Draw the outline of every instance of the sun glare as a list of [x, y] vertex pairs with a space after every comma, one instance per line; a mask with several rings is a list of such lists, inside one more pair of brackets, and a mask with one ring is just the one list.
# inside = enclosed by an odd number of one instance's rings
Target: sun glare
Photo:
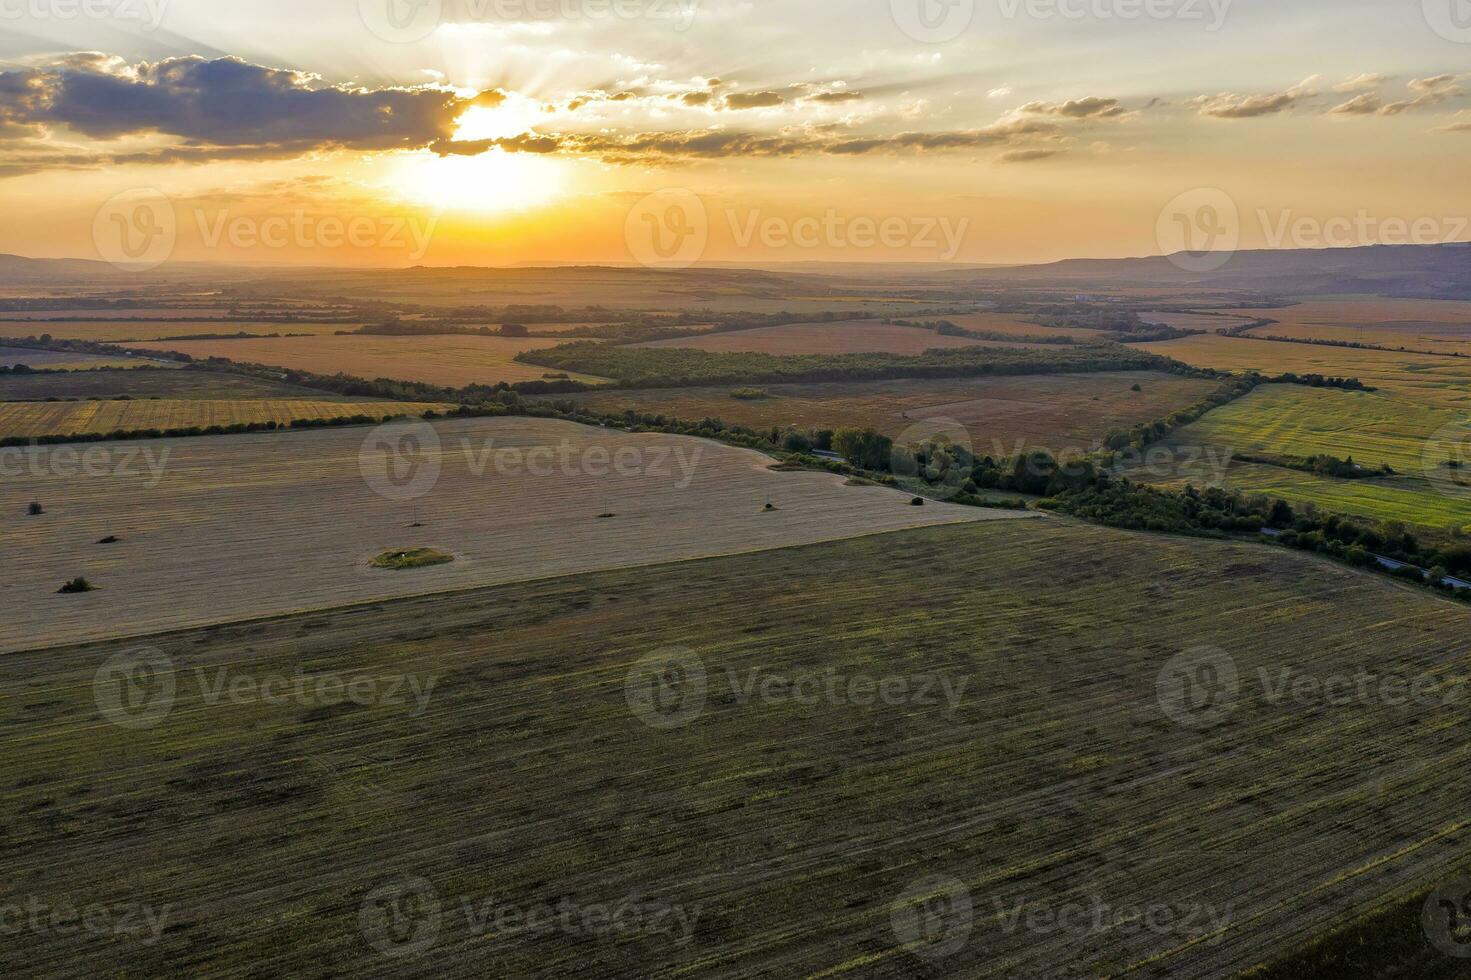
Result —
[[561, 196], [565, 180], [562, 162], [534, 155], [492, 150], [475, 156], [419, 156], [405, 161], [393, 181], [399, 193], [417, 203], [452, 212], [505, 213], [528, 210], [548, 203]]

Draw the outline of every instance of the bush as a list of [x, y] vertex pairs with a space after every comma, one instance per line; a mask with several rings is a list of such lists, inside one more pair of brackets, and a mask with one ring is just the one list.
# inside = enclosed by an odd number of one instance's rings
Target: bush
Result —
[[80, 576], [67, 582], [58, 590], [58, 594], [75, 594], [95, 591], [97, 587], [93, 586], [85, 577]]
[[32, 502], [28, 505], [27, 512], [28, 516], [38, 516], [44, 513], [44, 507], [38, 502]]

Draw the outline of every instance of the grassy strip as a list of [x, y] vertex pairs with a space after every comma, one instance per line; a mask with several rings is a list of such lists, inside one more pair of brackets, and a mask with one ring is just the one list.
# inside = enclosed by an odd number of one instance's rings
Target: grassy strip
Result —
[[783, 356], [760, 353], [717, 353], [688, 348], [630, 348], [591, 343], [575, 343], [516, 355], [519, 362], [615, 379], [624, 388], [659, 388], [748, 383], [821, 382], [1141, 370], [1155, 370], [1215, 377], [1214, 372], [1200, 372], [1164, 357], [1109, 344], [1055, 348], [1045, 351], [1022, 348], [960, 348], [928, 351], [920, 355], [902, 356], [875, 353]]

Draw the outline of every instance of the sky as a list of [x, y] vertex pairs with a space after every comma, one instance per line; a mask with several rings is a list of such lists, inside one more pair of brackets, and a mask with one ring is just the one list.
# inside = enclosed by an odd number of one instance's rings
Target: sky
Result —
[[835, 261], [1009, 263], [1158, 254], [1185, 248], [1311, 247], [1471, 240], [1471, 0], [261, 0], [0, 0], [0, 253], [102, 259], [142, 269], [167, 261], [373, 266]]

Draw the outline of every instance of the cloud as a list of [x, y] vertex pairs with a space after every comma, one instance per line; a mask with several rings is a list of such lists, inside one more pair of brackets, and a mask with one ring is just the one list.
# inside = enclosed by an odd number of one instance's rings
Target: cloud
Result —
[[1329, 110], [1329, 114], [1350, 115], [1366, 115], [1378, 113], [1384, 106], [1383, 99], [1376, 93], [1368, 92], [1357, 96]]
[[1061, 103], [1054, 103], [1035, 101], [1022, 106], [1018, 111], [1022, 113], [1054, 115], [1075, 119], [1086, 119], [1116, 118], [1126, 114], [1126, 110], [1120, 105], [1118, 99], [1090, 97]]
[[1377, 88], [1389, 80], [1388, 76], [1380, 73], [1364, 73], [1357, 76], [1352, 77], [1334, 86], [1333, 91], [1340, 93], [1353, 93], [1369, 91]]
[[1223, 93], [1212, 96], [1201, 96], [1188, 101], [1186, 105], [1197, 110], [1201, 115], [1221, 119], [1245, 119], [1277, 114], [1290, 110], [1305, 100], [1315, 97], [1317, 93], [1311, 87], [1318, 80], [1318, 76], [1313, 76], [1284, 92], [1253, 95], [1240, 95], [1232, 93]]
[[172, 135], [190, 144], [220, 147], [295, 147], [300, 152], [332, 148], [374, 150], [418, 148], [451, 136], [460, 115], [473, 106], [497, 106], [505, 94], [491, 91], [469, 99], [432, 86], [372, 89], [328, 84], [307, 73], [263, 67], [233, 57], [208, 60], [192, 55], [130, 66], [105, 56], [82, 54], [46, 67], [0, 72], [0, 132], [44, 131], [59, 127], [101, 142], [142, 135]]
[[1471, 133], [1471, 112], [1467, 112], [1463, 111], [1456, 116], [1452, 122], [1433, 131], [1443, 133]]
[[725, 102], [726, 107], [733, 110], [740, 110], [775, 107], [785, 104], [785, 98], [780, 93], [772, 91], [762, 92], [734, 93], [726, 97]]
[[1060, 140], [1063, 131], [1058, 124], [1037, 120], [1014, 120], [975, 130], [932, 132], [909, 132], [868, 137], [846, 137], [830, 129], [778, 135], [710, 130], [645, 133], [623, 136], [600, 133], [546, 135], [530, 134], [503, 139], [457, 142], [445, 140], [432, 146], [441, 155], [472, 155], [494, 149], [509, 151], [594, 156], [613, 163], [631, 163], [662, 159], [700, 159], [738, 157], [780, 158], [807, 155], [855, 156], [882, 153], [962, 151], [972, 149], [1013, 146], [1022, 149], [1037, 149], [1032, 143]]
[[806, 101], [828, 104], [838, 104], [865, 100], [865, 96], [862, 92], [843, 91], [821, 93], [807, 97]]
[[1013, 150], [1002, 154], [999, 158], [1000, 162], [1009, 163], [1034, 162], [1051, 158], [1066, 152], [1060, 149], [1044, 148]]

